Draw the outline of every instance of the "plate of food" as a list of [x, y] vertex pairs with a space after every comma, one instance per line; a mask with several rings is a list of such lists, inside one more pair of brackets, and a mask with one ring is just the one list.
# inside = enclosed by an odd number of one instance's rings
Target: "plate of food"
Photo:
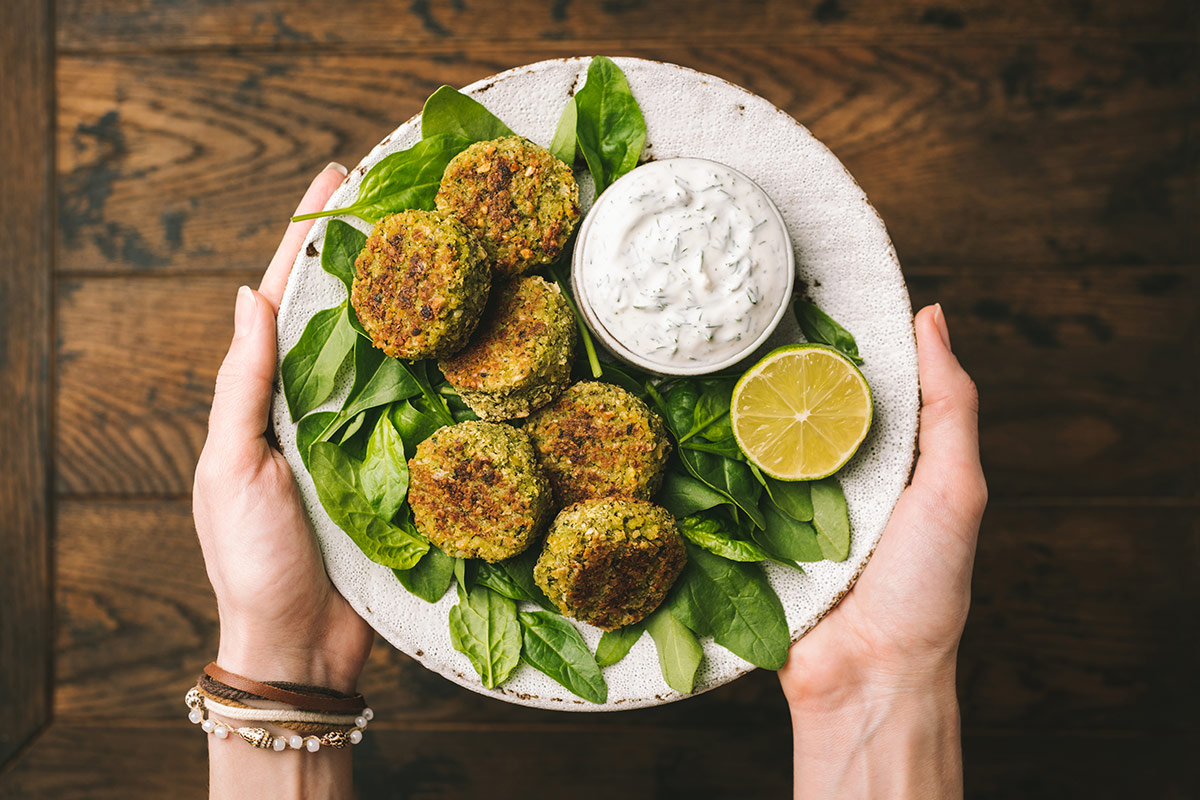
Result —
[[279, 312], [279, 377], [272, 416], [280, 448], [294, 470], [333, 583], [362, 617], [400, 651], [466, 688], [516, 704], [570, 711], [623, 710], [676, 701], [725, 684], [755, 668], [781, 668], [790, 647], [848, 593], [876, 546], [914, 463], [919, 406], [916, 351], [908, 292], [885, 226], [845, 167], [807, 129], [765, 100], [719, 78], [674, 65], [634, 58], [568, 58], [518, 67], [458, 90], [444, 86], [365, 157], [327, 203], [296, 260]]

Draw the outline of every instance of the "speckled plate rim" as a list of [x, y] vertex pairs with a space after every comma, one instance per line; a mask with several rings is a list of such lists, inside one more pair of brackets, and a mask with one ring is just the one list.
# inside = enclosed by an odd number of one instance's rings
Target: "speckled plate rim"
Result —
[[[693, 80], [719, 85], [742, 101], [737, 107], [763, 106], [784, 118], [810, 141], [806, 145], [825, 154], [841, 171], [839, 178], [849, 183], [886, 242], [885, 256], [903, 294], [907, 328], [905, 347], [912, 351], [911, 389], [904, 411], [910, 417], [905, 436], [907, 443], [903, 480], [890, 504], [891, 509], [911, 477], [916, 455], [916, 436], [919, 417], [919, 385], [916, 373], [915, 346], [911, 305], [898, 260], [883, 222], [853, 177], [828, 149], [800, 123], [755, 94], [724, 79], [678, 65], [633, 58], [613, 58], [628, 73], [631, 68], [658, 67], [677, 70]], [[546, 679], [552, 691], [539, 695], [508, 688], [486, 689], [476, 677], [451, 664], [433, 660], [418, 647], [404, 647], [384, 632], [389, 642], [423, 665], [471, 691], [517, 704], [545, 709], [596, 712], [649, 707], [694, 697], [735, 680], [756, 668], [744, 662], [699, 685], [693, 693], [683, 694], [669, 689], [655, 693], [643, 692], [640, 697], [623, 697], [598, 706], [581, 700]], [[396, 128], [366, 155], [325, 207], [338, 207], [352, 198], [363, 175], [377, 161], [397, 146], [389, 144], [414, 130], [420, 119], [419, 113]], [[882, 531], [882, 524], [855, 566], [828, 601], [806, 615], [797, 626], [788, 621], [793, 642], [805, 635], [841, 601], [854, 585], [873, 554]], [[461, 90], [477, 98], [505, 81], [561, 65], [574, 66], [579, 73], [571, 92], [580, 84], [590, 56], [544, 61], [518, 67], [479, 80]], [[322, 219], [313, 227], [297, 259], [280, 308], [281, 325], [295, 299], [299, 271], [321, 269], [312, 256], [322, 240], [328, 220]], [[301, 464], [294, 443], [294, 425], [289, 421], [281, 389], [277, 382], [272, 418], [278, 431], [286, 425], [293, 434], [286, 443], [281, 435], [281, 446], [303, 487], [306, 482], [311, 493], [311, 481]], [[375, 613], [352, 591], [346, 591], [331, 568], [331, 577], [358, 612], [371, 621]], [[306, 495], [306, 504], [319, 532], [318, 516], [328, 520], [323, 509]], [[280, 357], [292, 345], [280, 334]], [[706, 654], [717, 647], [709, 638], [703, 641]], [[328, 544], [318, 535], [324, 552]], [[644, 637], [637, 647], [642, 647], [649, 637]], [[772, 576], [773, 565], [768, 566], [768, 576]], [[590, 183], [586, 176], [580, 183]]]

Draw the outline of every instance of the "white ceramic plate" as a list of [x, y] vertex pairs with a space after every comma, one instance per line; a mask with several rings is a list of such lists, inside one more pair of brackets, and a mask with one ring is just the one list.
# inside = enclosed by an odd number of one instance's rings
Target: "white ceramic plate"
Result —
[[[871, 433], [851, 463], [839, 474], [848, 502], [853, 532], [848, 560], [806, 565], [805, 574], [768, 564], [767, 573], [785, 607], [793, 641], [806, 633], [846, 594], [866, 564], [909, 477], [915, 449], [919, 404], [916, 352], [909, 298], [894, 249], [880, 218], [839, 160], [799, 123], [763, 99], [721, 79], [678, 66], [630, 58], [617, 58], [643, 111], [647, 127], [646, 157], [700, 156], [728, 164], [758, 182], [778, 205], [794, 243], [798, 286], [805, 286], [813, 300], [855, 334], [874, 396], [875, 414]], [[610, 691], [606, 705], [589, 704], [523, 663], [500, 689], [484, 689], [467, 658], [452, 648], [447, 623], [455, 592], [431, 605], [407, 593], [388, 568], [371, 562], [325, 514], [296, 448], [295, 431], [277, 386], [273, 414], [278, 440], [296, 475], [334, 583], [355, 609], [395, 647], [447, 678], [471, 690], [509, 702], [548, 709], [587, 711], [632, 709], [684, 699], [663, 682], [652, 641], [645, 635], [624, 660], [603, 670]], [[566, 98], [584, 83], [589, 58], [537, 62], [487, 78], [464, 88], [518, 133], [548, 146]], [[322, 218], [314, 226], [291, 274], [279, 313], [279, 358], [295, 344], [311, 314], [345, 299], [343, 284], [320, 269], [319, 256], [327, 223]], [[382, 157], [420, 140], [419, 116], [398, 127], [368, 154], [329, 201], [329, 208], [346, 206], [355, 198], [362, 175]], [[697, 694], [727, 683], [754, 668], [707, 638], [695, 688]], [[763, 349], [802, 339], [790, 314]], [[344, 374], [329, 408], [338, 408], [350, 384]], [[602, 632], [579, 624], [593, 650]], [[589, 177], [580, 176], [585, 209], [592, 193]], [[349, 216], [345, 220], [365, 231], [371, 226]]]

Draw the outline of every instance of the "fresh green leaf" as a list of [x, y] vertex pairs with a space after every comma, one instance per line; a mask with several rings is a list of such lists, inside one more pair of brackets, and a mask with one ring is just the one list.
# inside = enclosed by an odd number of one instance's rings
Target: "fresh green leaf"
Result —
[[577, 115], [577, 109], [574, 97], [570, 97], [565, 105], [549, 149], [558, 158], [573, 168], [577, 149], [576, 127]]
[[550, 266], [548, 271], [560, 289], [561, 295], [567, 304], [575, 321], [580, 340], [583, 343], [591, 377], [597, 379], [601, 377], [602, 371], [591, 333], [575, 301], [570, 282], [563, 275], [564, 266], [569, 271], [571, 249], [569, 245], [565, 250], [565, 255], [556, 263]]
[[324, 271], [338, 278], [346, 287], [348, 294], [351, 290], [356, 271], [355, 264], [358, 256], [365, 247], [367, 235], [342, 220], [331, 220], [327, 225], [321, 257], [321, 266]]
[[812, 562], [824, 560], [825, 556], [818, 542], [817, 533], [810, 523], [797, 520], [782, 511], [769, 500], [763, 503], [766, 525], [764, 529], [751, 531], [751, 536], [771, 557], [782, 562]]
[[409, 474], [403, 441], [390, 420], [387, 413], [380, 416], [368, 441], [364, 460], [360, 469], [360, 478], [366, 497], [381, 518], [391, 520], [399, 510], [406, 497], [409, 483]]
[[688, 563], [665, 605], [677, 619], [699, 635], [712, 635], [717, 643], [756, 666], [771, 669], [780, 669], [786, 660], [791, 638], [782, 604], [759, 565], [728, 561], [688, 542]]
[[598, 666], [605, 667], [617, 663], [625, 657], [633, 646], [642, 636], [645, 631], [644, 623], [637, 623], [616, 630], [604, 632], [597, 646], [596, 659]]
[[394, 404], [391, 408], [391, 419], [404, 444], [406, 453], [414, 453], [417, 446], [443, 425], [440, 419], [431, 414], [418, 409], [414, 402], [414, 398], [410, 398]]
[[660, 608], [647, 619], [645, 625], [656, 645], [662, 675], [669, 687], [684, 694], [693, 692], [695, 676], [703, 655], [701, 646], [695, 635], [666, 608]]
[[401, 361], [388, 356], [367, 341], [359, 339], [354, 344], [355, 380], [340, 413], [347, 419], [362, 411], [395, 402], [421, 393], [421, 386]]
[[679, 451], [679, 458], [691, 474], [728, 498], [760, 528], [766, 524], [757, 504], [763, 488], [755, 479], [746, 463], [717, 454], [681, 447]]
[[742, 461], [744, 457], [733, 436], [719, 442], [709, 442], [700, 437], [694, 437], [680, 444], [679, 448], [716, 455], [735, 461]]
[[468, 590], [473, 588], [476, 584], [476, 578], [479, 561], [472, 559], [456, 558], [454, 566], [454, 574], [459, 586]]
[[755, 562], [767, 560], [768, 555], [752, 542], [740, 540], [731, 535], [721, 521], [712, 517], [690, 516], [677, 520], [678, 527], [683, 536], [694, 544], [714, 554], [730, 560], [742, 562]]
[[826, 558], [833, 561], [843, 561], [848, 557], [850, 544], [850, 529], [847, 505], [840, 485], [833, 479], [825, 479], [811, 483], [814, 526], [818, 535], [818, 542]]
[[814, 304], [802, 299], [797, 299], [792, 310], [806, 339], [810, 342], [828, 345], [842, 352], [856, 364], [862, 365], [863, 360], [860, 356], [855, 339], [848, 331]]
[[524, 646], [522, 657], [527, 663], [553, 679], [578, 696], [593, 703], [603, 704], [607, 697], [607, 687], [599, 666], [576, 627], [562, 617], [545, 612], [519, 612]]
[[467, 591], [460, 582], [458, 590], [459, 603], [450, 610], [449, 629], [453, 647], [467, 656], [476, 670], [484, 686], [494, 688], [504, 682], [519, 663], [522, 648], [520, 627], [514, 602], [482, 586], [476, 586]]
[[704, 381], [701, 391], [693, 410], [693, 419], [687, 433], [680, 437], [681, 443], [699, 435], [713, 442], [734, 438], [729, 414], [733, 389], [732, 383], [725, 381]]
[[423, 141], [440, 135], [455, 136], [471, 142], [486, 141], [502, 137], [514, 135], [513, 131], [478, 102], [449, 86], [443, 85], [427, 99], [421, 115]]
[[662, 488], [657, 498], [657, 502], [668, 510], [675, 518], [682, 518], [730, 502], [728, 498], [703, 482], [675, 469], [671, 469], [666, 472]]
[[609, 362], [601, 362], [601, 379], [606, 382], [614, 384], [622, 388], [640, 398], [644, 398], [647, 394], [645, 384], [649, 377], [646, 373], [626, 365], [617, 366]]
[[685, 380], [674, 383], [662, 397], [664, 404], [660, 410], [663, 414], [669, 428], [677, 440], [683, 440], [692, 428], [695, 417], [695, 409], [700, 397], [700, 391], [696, 383], [692, 381]]
[[436, 547], [432, 546], [423, 558], [413, 567], [407, 570], [393, 570], [398, 580], [410, 593], [430, 603], [435, 603], [445, 594], [452, 580], [455, 560]]
[[764, 485], [771, 500], [777, 508], [798, 521], [807, 522], [813, 519], [813, 511], [810, 483], [803, 481], [782, 481], [764, 475]]
[[553, 605], [534, 580], [533, 570], [539, 554], [539, 548], [531, 548], [518, 555], [498, 563], [478, 562], [475, 575], [475, 581], [513, 600], [530, 602], [557, 613]]
[[357, 338], [349, 323], [346, 303], [337, 307], [317, 312], [309, 321], [296, 344], [284, 357], [280, 369], [285, 398], [292, 421], [298, 421], [327, 399], [334, 389], [336, 376]]
[[630, 89], [627, 79], [617, 65], [608, 58], [596, 56], [589, 65], [586, 81], [574, 98], [577, 109], [576, 133], [579, 147], [583, 154], [596, 185], [597, 197], [616, 180], [636, 166], [646, 138], [646, 130], [643, 115]]
[[297, 424], [296, 441], [296, 446], [305, 467], [309, 468], [309, 449], [313, 442], [321, 440], [322, 435], [326, 430], [329, 424], [338, 416], [337, 412], [331, 411], [322, 411], [308, 414]]
[[[454, 425], [456, 421], [450, 410], [448, 405], [438, 386], [444, 379], [433, 362], [425, 360], [412, 362], [412, 375], [416, 381], [424, 401], [424, 405], [421, 410], [428, 412], [440, 419], [443, 425]], [[434, 377], [429, 376], [430, 364], [433, 364]]]
[[320, 502], [334, 523], [340, 527], [371, 560], [395, 569], [408, 569], [416, 565], [429, 548], [429, 543], [377, 516], [363, 490], [358, 473], [359, 466], [336, 445], [329, 442], [313, 442], [309, 450], [309, 467]]

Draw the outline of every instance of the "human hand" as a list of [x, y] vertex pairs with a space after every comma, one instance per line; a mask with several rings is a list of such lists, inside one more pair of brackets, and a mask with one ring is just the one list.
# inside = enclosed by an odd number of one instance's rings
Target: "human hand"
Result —
[[[876, 783], [862, 793], [845, 778], [879, 779], [913, 777], [920, 770], [902, 753], [920, 753], [926, 773], [917, 796], [940, 797], [962, 793], [955, 676], [957, 649], [969, 607], [971, 575], [978, 532], [987, 497], [978, 448], [978, 396], [974, 384], [951, 351], [948, 331], [940, 305], [923, 309], [915, 318], [922, 397], [918, 461], [911, 485], [903, 492], [874, 554], [852, 591], [807, 635], [794, 644], [779, 677], [792, 713], [796, 739], [797, 796], [808, 790], [815, 796], [896, 796]], [[914, 737], [924, 738], [925, 747], [914, 746]]]
[[[256, 292], [243, 285], [237, 296], [234, 339], [218, 374], [207, 439], [196, 468], [193, 496], [195, 522], [210, 581], [217, 597], [220, 622], [219, 664], [226, 669], [259, 680], [286, 680], [352, 692], [373, 642], [372, 630], [333, 587], [325, 571], [322, 556], [287, 462], [265, 439], [276, 369], [276, 314], [293, 262], [314, 222], [291, 223]], [[315, 179], [296, 213], [320, 210], [345, 175], [331, 164]]]

